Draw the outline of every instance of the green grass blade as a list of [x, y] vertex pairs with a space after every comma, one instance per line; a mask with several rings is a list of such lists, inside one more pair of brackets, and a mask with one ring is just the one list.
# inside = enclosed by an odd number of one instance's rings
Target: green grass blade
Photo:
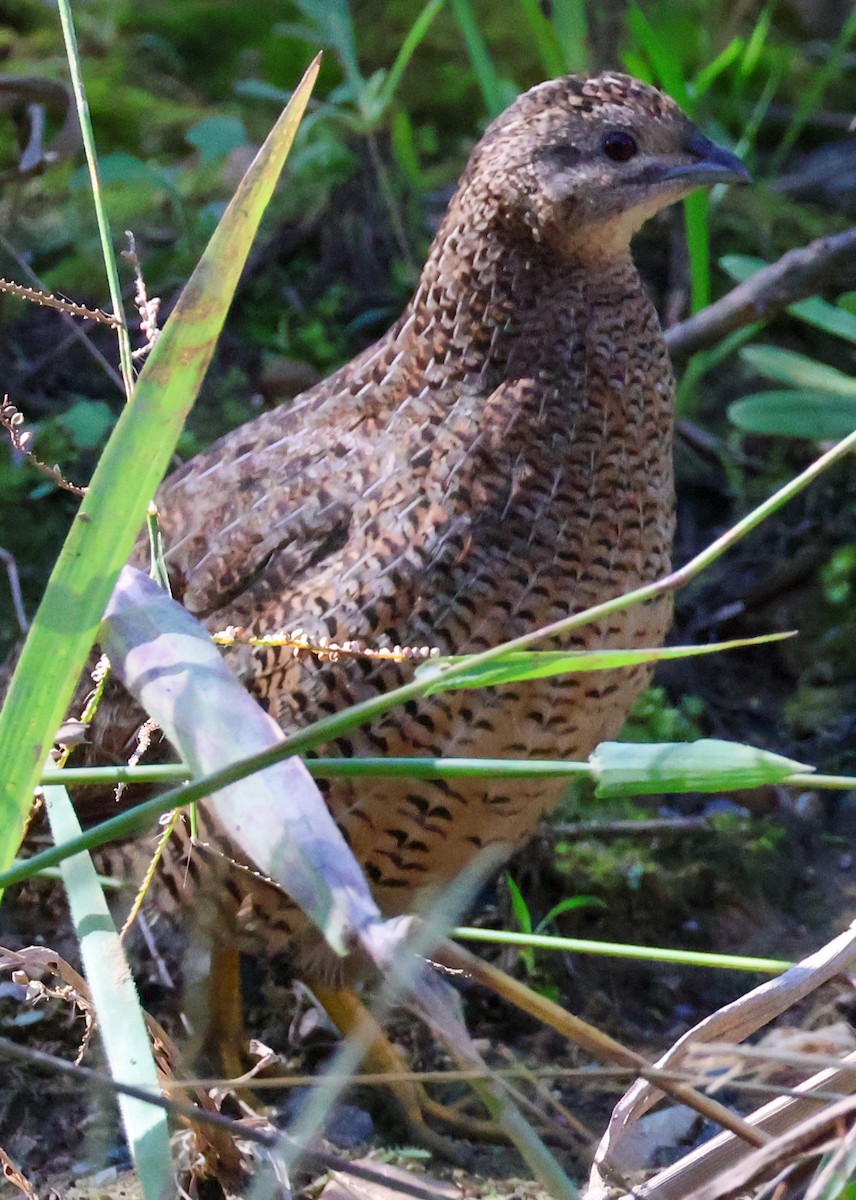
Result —
[[546, 77], [554, 77], [562, 75], [566, 69], [564, 56], [554, 28], [543, 12], [538, 0], [517, 0], [530, 30], [533, 41]]
[[[158, 1078], [142, 1008], [118, 934], [115, 929], [93, 865], [87, 853], [65, 859], [61, 868], [75, 932], [79, 940], [85, 974], [98, 1017], [100, 1034], [113, 1078], [159, 1094]], [[163, 1109], [119, 1093], [118, 1102], [132, 1158], [139, 1176], [145, 1200], [161, 1200], [174, 1192], [167, 1118]], [[80, 826], [65, 788], [52, 785], [44, 790], [53, 837], [58, 844], [80, 834]]]
[[475, 14], [469, 0], [450, 0], [451, 6], [463, 37], [472, 66], [488, 112], [491, 118], [497, 116], [511, 100], [508, 89], [498, 73], [482, 34]]
[[648, 57], [660, 86], [671, 95], [680, 106], [691, 115], [693, 97], [689, 94], [684, 77], [681, 61], [668, 41], [660, 35], [639, 6], [635, 3], [630, 4], [627, 15], [628, 27], [639, 45]]
[[763, 973], [776, 975], [784, 972], [794, 965], [791, 961], [681, 950], [596, 941], [533, 933], [529, 934], [510, 931], [465, 927], [459, 927], [451, 930], [451, 936], [463, 941], [473, 941], [503, 945], [517, 945], [535, 949], [562, 951], [633, 960]]
[[691, 307], [693, 314], [708, 306], [710, 302], [710, 275], [709, 196], [706, 192], [696, 192], [683, 200], [690, 265], [691, 293]]
[[585, 0], [553, 0], [552, 23], [563, 51], [564, 61], [564, 70], [568, 72], [587, 72], [589, 68], [588, 39], [588, 24]]
[[718, 77], [732, 65], [743, 54], [745, 47], [743, 39], [735, 36], [710, 63], [696, 74], [693, 83], [693, 90], [695, 94], [696, 100], [700, 99], [711, 87]]
[[[611, 670], [667, 660], [688, 658], [778, 641], [794, 636], [790, 631], [751, 638], [699, 645], [644, 648], [630, 650], [618, 649], [583, 651], [516, 651], [467, 669], [467, 661], [473, 656], [451, 656], [433, 660], [418, 667], [414, 677], [430, 682], [425, 694], [431, 695], [447, 690], [474, 689], [554, 676], [561, 674]], [[453, 667], [457, 668], [454, 676], [447, 683], [443, 675]]]
[[840, 71], [842, 60], [856, 34], [856, 4], [851, 9], [823, 63], [810, 74], [810, 84], [803, 93], [794, 115], [769, 165], [769, 170], [771, 177], [778, 173], [811, 115], [820, 108], [823, 95], [827, 87]]
[[56, 730], [62, 721], [97, 632], [99, 622], [119, 572], [128, 557], [145, 516], [146, 506], [167, 468], [175, 443], [203, 378], [254, 235], [289, 150], [320, 64], [314, 61], [238, 189], [166, 325], [111, 436], [56, 565], [19, 660], [0, 718], [0, 763], [4, 764], [0, 793], [0, 867], [10, 864], [16, 852], [35, 785]]
[[384, 81], [378, 100], [378, 112], [383, 113], [391, 103], [398, 86], [411, 59], [446, 0], [428, 0], [408, 32]]

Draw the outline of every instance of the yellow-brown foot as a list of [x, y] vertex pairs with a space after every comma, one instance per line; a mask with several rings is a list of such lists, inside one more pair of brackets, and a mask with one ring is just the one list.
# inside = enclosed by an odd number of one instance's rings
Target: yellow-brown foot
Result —
[[401, 1054], [391, 1042], [375, 1018], [353, 990], [342, 987], [330, 987], [312, 982], [312, 990], [319, 1002], [343, 1035], [358, 1041], [364, 1046], [362, 1061], [366, 1070], [386, 1076], [384, 1086], [392, 1096], [411, 1137], [418, 1143], [457, 1163], [469, 1158], [466, 1148], [436, 1131], [432, 1125], [440, 1125], [459, 1138], [477, 1141], [508, 1141], [493, 1120], [472, 1117], [456, 1106], [445, 1105], [431, 1098], [422, 1084], [407, 1077], [413, 1074]]
[[201, 1049], [228, 1079], [236, 1079], [246, 1072], [246, 1037], [244, 1025], [244, 1010], [240, 974], [240, 953], [235, 946], [216, 943], [212, 946], [208, 991], [208, 1021]]

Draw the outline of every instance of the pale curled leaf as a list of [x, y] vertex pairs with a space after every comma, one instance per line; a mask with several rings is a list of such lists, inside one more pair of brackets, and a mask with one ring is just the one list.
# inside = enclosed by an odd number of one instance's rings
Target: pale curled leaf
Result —
[[433, 659], [417, 668], [414, 676], [422, 681], [436, 677], [436, 683], [429, 687], [426, 694], [432, 694], [446, 690], [481, 688], [569, 673], [579, 673], [631, 667], [647, 663], [705, 655], [738, 648], [778, 641], [795, 635], [786, 632], [704, 645], [574, 651], [513, 651], [458, 673], [447, 681], [444, 677], [449, 668], [466, 662], [467, 656], [449, 656]]
[[[245, 691], [221, 657], [204, 627], [144, 574], [127, 566], [121, 573], [102, 625], [101, 641], [120, 680], [162, 728], [196, 778], [208, 774], [285, 740], [280, 728]], [[363, 875], [301, 760], [291, 758], [215, 792], [204, 802], [220, 828], [256, 869], [279, 884], [314, 922], [337, 953], [345, 953], [365, 930], [381, 918]]]
[[708, 792], [757, 787], [781, 782], [793, 774], [813, 771], [812, 767], [754, 747], [717, 739], [701, 739], [692, 743], [655, 743], [647, 744], [604, 742], [594, 751], [589, 760], [595, 772], [597, 797], [601, 798], [660, 793]]
[[[656, 1064], [659, 1069], [681, 1068], [692, 1045], [717, 1041], [742, 1042], [804, 1000], [850, 964], [856, 951], [856, 933], [852, 927], [778, 977], [762, 984], [708, 1016], [684, 1034]], [[718, 1134], [645, 1183], [644, 1194], [649, 1200], [682, 1200], [735, 1164], [745, 1160], [752, 1148], [730, 1133]], [[614, 1172], [623, 1172], [623, 1148], [626, 1137], [641, 1117], [662, 1097], [662, 1092], [652, 1081], [640, 1080], [633, 1084], [616, 1106], [596, 1153], [587, 1193], [589, 1200], [607, 1200], [615, 1193], [609, 1182]], [[853, 1068], [845, 1068], [840, 1072], [828, 1071], [807, 1080], [796, 1089], [807, 1094], [800, 1097], [780, 1097], [763, 1106], [750, 1120], [759, 1127], [777, 1135], [817, 1109], [817, 1102], [808, 1099], [812, 1090], [853, 1090]]]

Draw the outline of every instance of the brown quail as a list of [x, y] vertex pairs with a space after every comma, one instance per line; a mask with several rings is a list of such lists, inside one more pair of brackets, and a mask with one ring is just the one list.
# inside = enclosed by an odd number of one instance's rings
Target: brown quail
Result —
[[[301, 628], [310, 639], [358, 640], [369, 646], [430, 645], [447, 654], [481, 650], [658, 578], [669, 570], [674, 514], [671, 456], [673, 379], [656, 314], [630, 258], [629, 240], [646, 219], [698, 187], [747, 178], [741, 162], [703, 136], [667, 96], [622, 74], [568, 78], [541, 84], [518, 98], [488, 129], [472, 155], [430, 251], [413, 299], [387, 335], [307, 393], [227, 435], [167, 479], [157, 497], [174, 595], [213, 631], [235, 625], [256, 636]], [[484, 846], [516, 847], [559, 794], [557, 781], [332, 781], [326, 797], [386, 914], [417, 907], [424, 894], [449, 882]], [[440, 695], [408, 703], [325, 750], [342, 755], [437, 755], [582, 758], [617, 732], [649, 672], [639, 668]], [[286, 730], [405, 682], [410, 668], [367, 661], [307, 662], [284, 649], [243, 650], [235, 659], [247, 686]], [[233, 871], [226, 889], [239, 931], [273, 950], [286, 942], [301, 923], [279, 889]], [[670, 620], [669, 601], [659, 600], [589, 625], [560, 644], [578, 648], [652, 646], [662, 641]], [[213, 852], [195, 847], [186, 860], [174, 854], [166, 869], [177, 891], [206, 871]], [[100, 716], [93, 738], [119, 748], [133, 731], [109, 704]]]

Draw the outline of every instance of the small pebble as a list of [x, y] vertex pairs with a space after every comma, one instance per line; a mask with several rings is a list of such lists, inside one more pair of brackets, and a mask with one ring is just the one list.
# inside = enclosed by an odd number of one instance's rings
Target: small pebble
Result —
[[351, 1150], [363, 1145], [373, 1139], [375, 1130], [373, 1121], [369, 1113], [353, 1105], [341, 1104], [336, 1107], [325, 1124], [324, 1136], [332, 1144], [342, 1150]]

